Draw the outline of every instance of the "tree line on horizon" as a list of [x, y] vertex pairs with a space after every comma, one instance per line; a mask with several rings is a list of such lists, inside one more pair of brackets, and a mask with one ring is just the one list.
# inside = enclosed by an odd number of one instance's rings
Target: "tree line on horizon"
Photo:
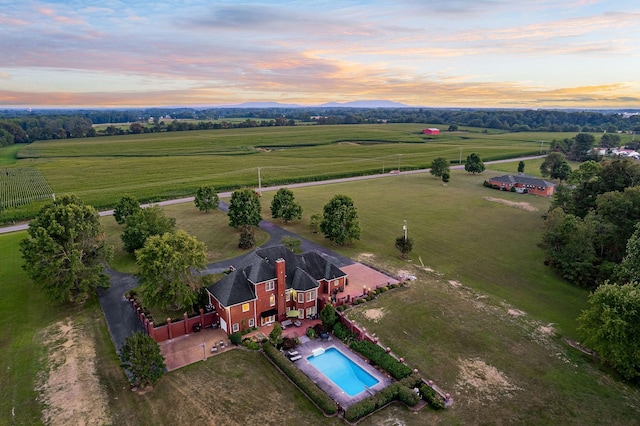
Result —
[[[154, 132], [163, 132], [273, 126], [294, 126], [298, 121], [313, 122], [319, 125], [390, 123], [420, 123], [447, 126], [448, 130], [464, 126], [518, 132], [538, 131], [551, 132], [640, 132], [640, 114], [625, 114], [618, 112], [546, 110], [437, 109], [419, 108], [324, 108], [208, 108], [204, 109], [184, 108], [112, 109], [44, 110], [31, 111], [13, 110], [0, 111], [0, 146], [44, 140], [91, 137]], [[94, 124], [112, 124], [101, 130], [94, 129]], [[127, 129], [114, 124], [131, 123]]]

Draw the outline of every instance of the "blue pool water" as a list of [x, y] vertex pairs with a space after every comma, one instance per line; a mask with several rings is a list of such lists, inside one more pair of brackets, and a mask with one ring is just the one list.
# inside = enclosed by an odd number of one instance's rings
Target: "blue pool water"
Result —
[[362, 392], [368, 387], [375, 386], [379, 381], [348, 358], [336, 348], [329, 348], [322, 354], [308, 357], [307, 360], [317, 369], [350, 396], [354, 396]]

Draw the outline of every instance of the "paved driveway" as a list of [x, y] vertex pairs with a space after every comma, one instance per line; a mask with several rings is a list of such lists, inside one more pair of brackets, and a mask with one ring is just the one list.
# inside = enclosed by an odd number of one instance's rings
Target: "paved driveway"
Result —
[[99, 288], [97, 292], [100, 304], [104, 313], [109, 331], [117, 352], [122, 346], [126, 338], [134, 333], [138, 331], [145, 331], [137, 315], [124, 295], [127, 291], [138, 286], [138, 281], [136, 277], [132, 275], [116, 271], [109, 268], [107, 272], [110, 276], [111, 287], [107, 289]]

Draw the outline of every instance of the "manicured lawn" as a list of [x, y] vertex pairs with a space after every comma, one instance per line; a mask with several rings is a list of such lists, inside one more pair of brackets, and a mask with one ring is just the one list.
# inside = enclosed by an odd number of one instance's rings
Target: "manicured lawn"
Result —
[[0, 388], [3, 396], [0, 400], [0, 424], [37, 424], [40, 420], [41, 403], [37, 400], [38, 394], [35, 389], [37, 375], [43, 371], [43, 350], [38, 332], [46, 326], [62, 318], [61, 310], [45, 301], [21, 268], [22, 260], [19, 250], [19, 241], [26, 236], [26, 232], [20, 232], [0, 236], [0, 349]]
[[[544, 263], [544, 253], [537, 247], [543, 222], [541, 216], [548, 208], [549, 200], [541, 197], [497, 191], [481, 186], [484, 179], [499, 172], [488, 170], [477, 176], [461, 171], [453, 171], [450, 183], [446, 186], [429, 174], [397, 176], [359, 182], [294, 189], [294, 195], [304, 208], [304, 219], [287, 226], [293, 231], [322, 244], [331, 244], [320, 234], [313, 234], [308, 224], [310, 215], [322, 212], [322, 208], [334, 194], [344, 194], [352, 197], [360, 217], [362, 232], [361, 239], [350, 246], [333, 248], [353, 258], [376, 263], [389, 271], [410, 270], [422, 262], [450, 279], [504, 300], [538, 319], [555, 324], [566, 337], [576, 338], [575, 319], [586, 306], [587, 292], [560, 280]], [[403, 235], [402, 226], [406, 219], [408, 227], [408, 235], [415, 241], [410, 263], [401, 261], [394, 246], [396, 238]], [[538, 211], [527, 211], [485, 200], [484, 197], [500, 198], [508, 201], [529, 203]], [[268, 206], [274, 193], [264, 192], [262, 206]]]
[[[397, 354], [452, 396], [454, 404], [450, 409], [436, 413], [426, 410], [416, 415], [400, 407], [387, 409], [367, 420], [363, 424], [380, 424], [393, 417], [398, 424], [416, 425], [427, 424], [521, 424], [544, 425], [567, 424], [599, 424], [618, 425], [637, 424], [640, 417], [640, 389], [620, 383], [601, 371], [588, 359], [545, 330], [545, 324], [533, 321], [528, 315], [514, 316], [496, 299], [450, 285], [447, 279], [428, 272], [416, 270], [417, 280], [410, 283], [408, 287], [383, 293], [378, 299], [353, 309], [349, 314]], [[367, 319], [366, 312], [370, 309], [382, 309], [383, 317], [375, 321]]]

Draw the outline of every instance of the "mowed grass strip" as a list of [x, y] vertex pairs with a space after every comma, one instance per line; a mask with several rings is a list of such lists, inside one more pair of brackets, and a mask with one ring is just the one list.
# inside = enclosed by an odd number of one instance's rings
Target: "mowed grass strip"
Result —
[[21, 268], [22, 260], [19, 248], [19, 241], [27, 236], [26, 232], [18, 232], [0, 236], [0, 349], [0, 386], [2, 397], [0, 401], [0, 424], [39, 424], [42, 404], [38, 399], [36, 388], [38, 375], [47, 369], [43, 357], [45, 353], [39, 332], [49, 325], [63, 318], [65, 308], [73, 313], [73, 308], [56, 306], [45, 301], [38, 289], [27, 277]]
[[[553, 323], [568, 337], [576, 338], [575, 319], [586, 306], [587, 292], [560, 280], [551, 269], [544, 265], [544, 254], [538, 246], [543, 225], [542, 214], [547, 211], [550, 200], [532, 195], [523, 195], [486, 188], [481, 185], [485, 179], [501, 172], [488, 170], [481, 174], [474, 175], [461, 171], [453, 171], [451, 181], [446, 185], [428, 173], [393, 176], [372, 180], [294, 189], [294, 195], [305, 211], [303, 219], [285, 226], [291, 230], [321, 244], [331, 244], [319, 233], [313, 233], [308, 224], [311, 214], [322, 214], [323, 206], [336, 194], [345, 194], [352, 198], [359, 214], [362, 231], [361, 239], [351, 245], [334, 249], [350, 257], [366, 261], [372, 257], [383, 260], [383, 267], [393, 272], [409, 268], [422, 262], [450, 279], [504, 300], [538, 319]], [[403, 234], [402, 227], [406, 219], [408, 227], [408, 236], [415, 241], [410, 263], [400, 261], [394, 240]], [[484, 199], [490, 197], [516, 203], [525, 202], [538, 211], [529, 211]], [[273, 196], [272, 192], [263, 192], [263, 217], [270, 217], [268, 207]]]

